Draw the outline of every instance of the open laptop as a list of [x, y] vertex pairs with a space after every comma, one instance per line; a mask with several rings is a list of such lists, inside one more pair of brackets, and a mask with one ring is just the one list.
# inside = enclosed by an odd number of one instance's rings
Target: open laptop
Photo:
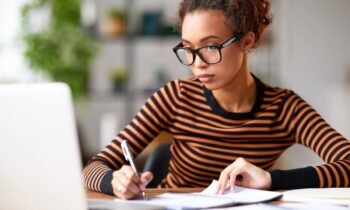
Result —
[[[82, 184], [82, 167], [77, 136], [75, 120], [70, 90], [67, 85], [60, 83], [47, 83], [43, 84], [12, 84], [0, 85], [0, 209], [13, 210], [86, 210], [88, 206]], [[159, 209], [159, 207], [141, 206], [125, 206], [112, 201], [108, 202], [97, 202], [90, 201], [88, 205], [94, 209]]]

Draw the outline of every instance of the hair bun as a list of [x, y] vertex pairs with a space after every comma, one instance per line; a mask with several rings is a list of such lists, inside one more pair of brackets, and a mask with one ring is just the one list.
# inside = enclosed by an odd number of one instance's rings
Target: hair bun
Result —
[[264, 30], [272, 21], [272, 18], [270, 14], [270, 4], [269, 0], [183, 0], [180, 4], [179, 13], [180, 21], [179, 28], [180, 28], [186, 14], [192, 12], [196, 10], [217, 10], [221, 11], [224, 15], [226, 19], [226, 24], [231, 28], [232, 32], [241, 32], [245, 34], [250, 31], [255, 34], [256, 43], [259, 41]]

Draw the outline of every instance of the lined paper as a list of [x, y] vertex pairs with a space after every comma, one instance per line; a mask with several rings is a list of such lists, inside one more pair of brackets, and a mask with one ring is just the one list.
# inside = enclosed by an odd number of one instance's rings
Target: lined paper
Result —
[[142, 204], [157, 205], [165, 207], [168, 209], [190, 209], [207, 208], [227, 206], [233, 206], [239, 204], [249, 204], [253, 203], [264, 202], [281, 197], [282, 194], [280, 192], [276, 192], [252, 189], [240, 187], [235, 187], [235, 192], [232, 192], [227, 188], [223, 195], [219, 195], [215, 194], [215, 190], [218, 182], [214, 179], [210, 186], [209, 186], [203, 191], [199, 193], [166, 193], [153, 197], [149, 200], [124, 200], [116, 199], [117, 202], [133, 203]]

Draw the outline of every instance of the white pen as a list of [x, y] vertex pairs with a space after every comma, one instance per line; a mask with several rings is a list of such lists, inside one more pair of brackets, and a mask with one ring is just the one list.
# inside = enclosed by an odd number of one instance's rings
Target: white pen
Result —
[[[141, 175], [138, 171], [136, 167], [136, 166], [133, 155], [132, 154], [130, 150], [128, 145], [127, 140], [123, 140], [121, 144], [121, 147], [124, 154], [124, 156], [127, 162], [128, 160], [132, 168], [137, 175], [138, 176], [140, 177]], [[142, 196], [146, 201], [147, 199], [146, 192], [142, 191]]]

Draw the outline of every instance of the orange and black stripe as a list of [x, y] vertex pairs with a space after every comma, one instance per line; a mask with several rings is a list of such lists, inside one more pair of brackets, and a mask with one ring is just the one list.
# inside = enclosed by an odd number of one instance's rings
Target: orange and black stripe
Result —
[[315, 167], [309, 167], [291, 170], [276, 170], [270, 171], [272, 178], [272, 189], [287, 189], [309, 187], [350, 187], [350, 142], [333, 129], [315, 110], [293, 91], [269, 86], [256, 78], [257, 84], [257, 95], [255, 103], [250, 113], [234, 113], [225, 111], [216, 101], [211, 91], [207, 89], [197, 80], [192, 77], [170, 82], [150, 97], [134, 119], [115, 138], [106, 148], [90, 161], [84, 170], [85, 186], [89, 189], [108, 193], [112, 193], [110, 184], [113, 170], [120, 168], [125, 162], [120, 146], [122, 139], [128, 139], [132, 152], [136, 156], [162, 131], [170, 132], [173, 137], [171, 152], [172, 157], [169, 166], [169, 173], [158, 187], [207, 187], [213, 179], [218, 179], [221, 171], [239, 157], [243, 157], [249, 162], [266, 170], [270, 168], [283, 151], [295, 143], [301, 144], [312, 149], [328, 163]]

